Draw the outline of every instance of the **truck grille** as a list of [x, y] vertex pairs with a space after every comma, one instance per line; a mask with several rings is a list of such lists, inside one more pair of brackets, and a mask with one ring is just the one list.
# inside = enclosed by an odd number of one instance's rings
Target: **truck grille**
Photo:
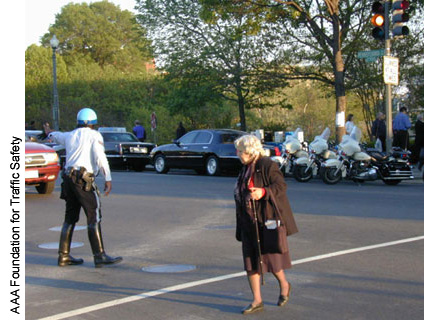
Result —
[[36, 167], [43, 166], [47, 165], [47, 162], [43, 154], [26, 154], [25, 157], [25, 166], [26, 168], [31, 167]]

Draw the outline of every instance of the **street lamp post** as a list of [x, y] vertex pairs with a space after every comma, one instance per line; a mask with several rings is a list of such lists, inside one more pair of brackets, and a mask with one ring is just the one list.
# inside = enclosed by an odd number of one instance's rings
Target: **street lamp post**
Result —
[[53, 122], [54, 130], [59, 130], [59, 106], [58, 95], [57, 85], [56, 64], [56, 51], [58, 47], [59, 43], [59, 41], [56, 37], [54, 34], [50, 42], [53, 52], [52, 56], [53, 64]]

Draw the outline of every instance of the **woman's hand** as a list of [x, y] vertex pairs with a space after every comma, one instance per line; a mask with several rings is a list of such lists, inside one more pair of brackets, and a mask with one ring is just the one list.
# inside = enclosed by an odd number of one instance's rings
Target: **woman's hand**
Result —
[[256, 200], [260, 200], [264, 195], [265, 194], [265, 190], [262, 188], [256, 188], [255, 187], [248, 189], [250, 190], [252, 199]]

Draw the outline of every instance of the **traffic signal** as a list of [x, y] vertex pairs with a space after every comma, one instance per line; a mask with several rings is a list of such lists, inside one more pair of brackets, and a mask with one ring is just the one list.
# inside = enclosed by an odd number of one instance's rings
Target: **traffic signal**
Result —
[[392, 20], [393, 24], [393, 28], [392, 32], [394, 37], [399, 36], [405, 36], [409, 35], [409, 28], [403, 24], [408, 21], [409, 21], [409, 13], [405, 11], [409, 8], [409, 1], [405, 0], [394, 0], [392, 5], [393, 15]]
[[384, 9], [384, 5], [379, 1], [377, 1], [373, 3], [372, 7], [372, 11], [373, 15], [371, 19], [371, 22], [374, 27], [372, 31], [372, 36], [377, 40], [385, 40], [385, 31], [384, 24], [385, 26]]

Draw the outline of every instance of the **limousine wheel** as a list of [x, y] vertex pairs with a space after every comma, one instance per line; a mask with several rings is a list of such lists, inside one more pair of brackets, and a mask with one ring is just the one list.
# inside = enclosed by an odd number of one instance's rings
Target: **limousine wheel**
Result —
[[169, 170], [169, 169], [166, 165], [165, 156], [161, 154], [158, 155], [154, 157], [154, 165], [156, 172], [160, 174], [164, 174], [168, 172]]
[[206, 165], [206, 171], [207, 175], [213, 176], [218, 175], [220, 174], [219, 161], [217, 157], [215, 156], [211, 156], [207, 158]]

